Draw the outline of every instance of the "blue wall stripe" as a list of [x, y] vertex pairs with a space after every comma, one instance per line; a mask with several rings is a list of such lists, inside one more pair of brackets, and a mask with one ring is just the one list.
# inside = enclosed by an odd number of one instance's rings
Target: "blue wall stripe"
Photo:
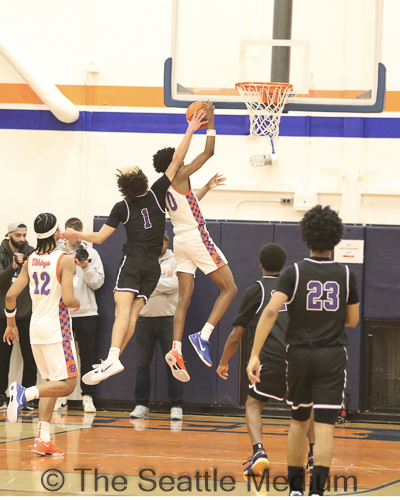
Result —
[[[183, 114], [149, 113], [80, 112], [79, 120], [72, 124], [65, 124], [57, 120], [49, 111], [35, 110], [18, 110], [2, 109], [0, 113], [0, 129], [50, 130], [108, 132], [145, 133], [164, 133], [183, 134], [186, 129], [186, 122]], [[289, 116], [284, 114], [281, 121], [280, 136], [305, 137], [353, 137], [376, 138], [400, 138], [400, 118], [350, 117]], [[245, 115], [222, 115], [218, 114], [215, 118], [215, 124], [219, 134], [226, 135], [245, 135], [249, 133], [249, 117]], [[203, 129], [200, 133], [206, 133]]]

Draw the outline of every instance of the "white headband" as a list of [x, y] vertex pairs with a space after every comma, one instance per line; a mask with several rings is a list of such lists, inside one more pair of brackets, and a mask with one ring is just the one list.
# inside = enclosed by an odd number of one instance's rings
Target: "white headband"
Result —
[[36, 233], [38, 239], [43, 239], [47, 238], [51, 236], [57, 231], [58, 227], [58, 222], [56, 218], [55, 224], [51, 230], [50, 230], [45, 233]]

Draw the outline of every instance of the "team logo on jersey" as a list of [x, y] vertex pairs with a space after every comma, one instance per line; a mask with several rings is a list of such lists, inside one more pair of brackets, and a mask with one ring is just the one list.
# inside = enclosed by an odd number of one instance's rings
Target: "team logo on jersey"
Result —
[[50, 261], [44, 261], [38, 258], [33, 258], [32, 261], [32, 265], [35, 266], [43, 267], [43, 269], [44, 269], [52, 264], [51, 263]]

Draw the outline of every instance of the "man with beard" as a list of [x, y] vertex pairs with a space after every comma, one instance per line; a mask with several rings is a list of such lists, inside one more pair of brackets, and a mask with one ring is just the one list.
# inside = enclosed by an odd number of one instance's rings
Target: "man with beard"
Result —
[[[24, 260], [35, 250], [26, 242], [27, 228], [23, 222], [13, 222], [8, 225], [8, 230], [5, 238], [0, 245], [0, 331], [2, 336], [5, 331], [7, 326], [7, 322], [5, 314], [5, 298], [8, 291], [11, 286], [20, 274]], [[18, 298], [17, 305], [16, 321], [19, 332], [19, 339], [22, 356], [24, 364], [23, 369], [22, 384], [25, 388], [36, 385], [37, 371], [37, 367], [32, 352], [29, 335], [29, 331], [32, 309], [32, 305], [28, 287], [26, 287]], [[7, 409], [6, 398], [6, 392], [8, 385], [8, 378], [13, 345], [0, 341], [0, 410]], [[27, 404], [21, 409], [30, 411], [34, 409], [31, 404]]]

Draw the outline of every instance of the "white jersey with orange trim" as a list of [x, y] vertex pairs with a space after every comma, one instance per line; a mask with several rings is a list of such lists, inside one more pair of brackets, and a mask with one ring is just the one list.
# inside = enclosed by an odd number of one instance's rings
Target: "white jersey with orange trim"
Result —
[[172, 185], [167, 189], [166, 202], [167, 209], [173, 225], [174, 234], [178, 234], [184, 231], [190, 230], [201, 226], [205, 226], [205, 221], [202, 215], [199, 205], [199, 202], [191, 187], [188, 193], [181, 193]]
[[69, 313], [67, 308], [62, 301], [62, 290], [60, 277], [58, 272], [61, 259], [66, 255], [63, 251], [56, 249], [51, 252], [44, 254], [39, 254], [35, 251], [29, 257], [27, 261], [27, 270], [29, 278], [29, 289], [32, 302], [32, 314], [30, 326], [30, 340], [31, 344], [48, 344], [72, 340], [71, 329], [71, 322]]

